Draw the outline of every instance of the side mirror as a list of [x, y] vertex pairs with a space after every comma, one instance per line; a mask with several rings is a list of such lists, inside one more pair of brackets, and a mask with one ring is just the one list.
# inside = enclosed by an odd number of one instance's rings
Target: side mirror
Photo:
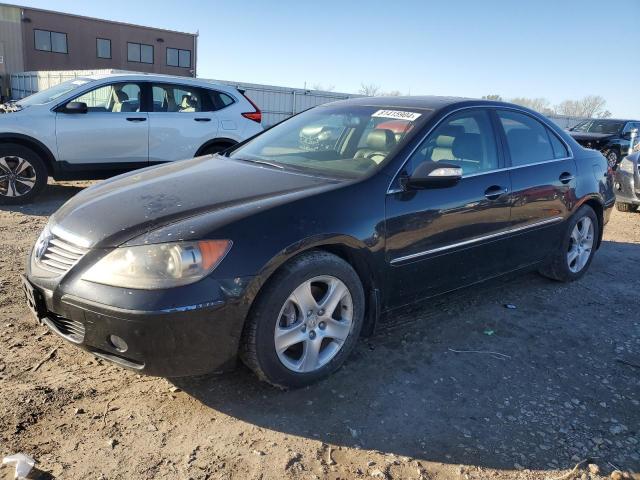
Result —
[[64, 113], [75, 114], [87, 114], [88, 110], [87, 104], [83, 102], [72, 102], [67, 103], [61, 111]]
[[443, 162], [439, 162], [425, 161], [417, 167], [410, 177], [406, 178], [406, 187], [417, 189], [438, 188], [445, 188], [454, 186], [462, 179], [462, 168], [456, 165]]

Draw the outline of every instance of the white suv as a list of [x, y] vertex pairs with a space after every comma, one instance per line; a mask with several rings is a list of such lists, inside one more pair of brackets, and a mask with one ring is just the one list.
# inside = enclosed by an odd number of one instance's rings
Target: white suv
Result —
[[143, 74], [113, 74], [83, 77], [63, 83], [2, 107], [6, 114], [0, 114], [0, 204], [16, 204], [29, 202], [45, 187], [49, 176], [57, 180], [104, 178], [142, 167], [221, 151], [262, 131], [260, 110], [254, 103], [233, 87], [190, 78]]

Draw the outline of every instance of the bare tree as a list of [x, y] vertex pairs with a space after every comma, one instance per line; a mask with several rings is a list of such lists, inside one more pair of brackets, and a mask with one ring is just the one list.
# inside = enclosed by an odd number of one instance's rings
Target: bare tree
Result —
[[402, 96], [402, 93], [398, 90], [391, 90], [393, 91], [385, 92], [382, 94], [385, 96]]
[[312, 90], [325, 91], [330, 92], [334, 90], [335, 86], [330, 84], [326, 86], [320, 83], [315, 83], [311, 85]]
[[482, 99], [496, 101], [503, 101], [503, 97], [502, 99], [501, 95], [495, 94], [492, 94], [488, 95], [482, 96]]
[[517, 97], [510, 99], [510, 102], [519, 105], [526, 107], [544, 114], [551, 114], [555, 112], [550, 106], [550, 102], [548, 99], [541, 97], [535, 98]]
[[358, 93], [362, 95], [369, 96], [379, 96], [381, 95], [381, 91], [379, 86], [374, 84], [366, 84], [362, 83], [360, 89]]
[[603, 97], [596, 95], [590, 95], [578, 100], [566, 100], [560, 103], [556, 108], [557, 113], [568, 116], [583, 117], [590, 117], [607, 118], [611, 116], [611, 112], [606, 109], [606, 101]]

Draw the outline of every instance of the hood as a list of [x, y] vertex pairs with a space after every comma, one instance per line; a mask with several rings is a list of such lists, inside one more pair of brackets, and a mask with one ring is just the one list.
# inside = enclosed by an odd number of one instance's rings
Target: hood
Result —
[[246, 204], [271, 204], [274, 197], [286, 197], [290, 194], [336, 184], [336, 180], [310, 176], [219, 156], [206, 156], [149, 168], [119, 176], [86, 189], [75, 196], [65, 204], [52, 216], [51, 223], [52, 231], [84, 247], [112, 247], [120, 245], [130, 239], [193, 216], [224, 211]]
[[576, 132], [571, 131], [567, 132], [578, 142], [585, 141], [599, 141], [615, 137], [618, 135], [614, 134], [591, 133], [581, 132]]

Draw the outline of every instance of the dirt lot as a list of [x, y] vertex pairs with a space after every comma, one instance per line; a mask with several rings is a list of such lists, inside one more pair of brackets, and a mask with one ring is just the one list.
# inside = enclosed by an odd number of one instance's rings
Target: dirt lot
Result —
[[[44, 478], [85, 479], [210, 478], [215, 479], [404, 478], [510, 478], [543, 479], [560, 477], [585, 458], [598, 465], [601, 473], [589, 473], [585, 463], [570, 478], [608, 478], [614, 469], [640, 472], [640, 214], [614, 213], [605, 233], [605, 241], [585, 279], [570, 285], [556, 284], [533, 274], [503, 280], [431, 302], [400, 314], [403, 325], [362, 341], [347, 365], [329, 380], [301, 391], [281, 392], [258, 382], [246, 368], [218, 377], [175, 380], [143, 377], [96, 359], [36, 325], [25, 308], [19, 282], [25, 256], [50, 214], [80, 188], [71, 184], [50, 186], [43, 200], [36, 205], [0, 211], [0, 456], [23, 451], [35, 457]], [[2, 467], [0, 478], [12, 478], [12, 469]], [[455, 351], [491, 351], [497, 354], [459, 352]]]

